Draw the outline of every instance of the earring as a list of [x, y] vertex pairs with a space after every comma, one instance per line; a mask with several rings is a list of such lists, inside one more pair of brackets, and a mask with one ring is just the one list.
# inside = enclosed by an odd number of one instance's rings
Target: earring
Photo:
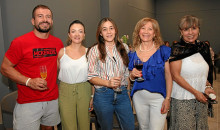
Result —
[[69, 36], [69, 42], [71, 45], [72, 41], [72, 40]]
[[200, 31], [198, 35], [199, 37], [200, 35]]
[[182, 38], [182, 34], [180, 34], [180, 40]]

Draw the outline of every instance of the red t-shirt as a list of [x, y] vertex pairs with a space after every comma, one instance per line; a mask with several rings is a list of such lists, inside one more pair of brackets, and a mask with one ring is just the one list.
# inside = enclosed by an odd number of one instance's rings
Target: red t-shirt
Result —
[[47, 69], [47, 75], [46, 82], [47, 80], [47, 85], [49, 89], [44, 91], [40, 91], [31, 89], [29, 87], [19, 84], [17, 84], [18, 90], [18, 95], [17, 102], [21, 104], [26, 103], [36, 102], [47, 101], [53, 100], [58, 98], [58, 86], [56, 82], [57, 80], [57, 56], [59, 51], [63, 46], [63, 44], [61, 40], [51, 35], [46, 39], [41, 39], [35, 36], [34, 32], [33, 31], [14, 39], [5, 55], [14, 65], [15, 63], [15, 69], [21, 73], [21, 74], [31, 78], [41, 77], [40, 74], [40, 66], [42, 65], [46, 65]]

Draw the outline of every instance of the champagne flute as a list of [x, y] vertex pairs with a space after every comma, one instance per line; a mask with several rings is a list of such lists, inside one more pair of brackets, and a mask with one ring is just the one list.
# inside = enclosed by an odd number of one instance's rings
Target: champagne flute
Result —
[[[135, 59], [137, 60], [134, 60], [134, 65], [137, 70], [142, 71], [143, 66], [143, 62], [139, 59]], [[137, 81], [141, 82], [144, 81], [143, 77], [139, 77], [138, 76]]]
[[44, 66], [40, 66], [40, 72], [41, 78], [45, 80], [47, 77], [47, 70], [46, 65], [42, 65]]

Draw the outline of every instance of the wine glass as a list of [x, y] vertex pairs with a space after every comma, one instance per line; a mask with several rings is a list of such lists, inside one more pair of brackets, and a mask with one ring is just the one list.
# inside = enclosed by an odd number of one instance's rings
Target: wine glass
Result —
[[46, 65], [42, 65], [44, 66], [40, 66], [40, 72], [41, 78], [45, 80], [47, 77], [47, 70]]
[[[139, 59], [135, 59], [137, 60], [134, 60], [134, 65], [137, 70], [142, 71], [143, 66], [143, 62]], [[139, 77], [138, 76], [137, 81], [140, 81], [138, 82], [144, 81], [143, 77]]]

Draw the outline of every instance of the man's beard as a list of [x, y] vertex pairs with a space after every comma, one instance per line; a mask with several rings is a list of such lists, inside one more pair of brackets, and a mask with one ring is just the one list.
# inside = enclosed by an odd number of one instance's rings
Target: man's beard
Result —
[[[51, 30], [51, 26], [49, 26], [50, 27], [46, 29], [42, 29], [40, 26], [41, 23], [40, 22], [38, 26], [35, 25], [34, 28], [35, 26], [36, 30], [42, 33], [47, 33]], [[50, 23], [46, 22], [41, 22], [44, 23], [48, 23], [50, 25]]]

